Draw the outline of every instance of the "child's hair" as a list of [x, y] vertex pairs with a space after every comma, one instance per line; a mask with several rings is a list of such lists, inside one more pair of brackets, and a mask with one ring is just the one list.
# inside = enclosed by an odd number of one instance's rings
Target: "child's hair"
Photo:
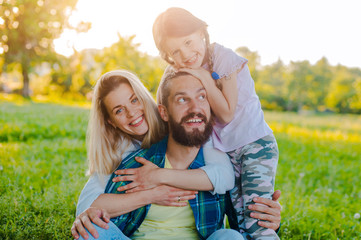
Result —
[[201, 29], [205, 37], [206, 49], [206, 55], [208, 58], [208, 65], [211, 73], [213, 70], [213, 63], [210, 45], [209, 35], [207, 29], [207, 24], [203, 21], [193, 15], [188, 11], [181, 8], [173, 7], [168, 9], [157, 17], [153, 25], [153, 38], [162, 58], [170, 64], [173, 65], [174, 61], [172, 60], [164, 49], [164, 43], [167, 37], [183, 37], [191, 34]]
[[137, 76], [127, 71], [120, 70], [104, 73], [97, 82], [94, 88], [89, 122], [87, 132], [87, 151], [89, 166], [89, 174], [97, 173], [100, 174], [111, 174], [121, 162], [121, 156], [130, 145], [132, 140], [131, 136], [125, 133], [118, 128], [114, 128], [109, 122], [109, 116], [104, 101], [105, 97], [123, 83], [129, 84], [142, 105], [143, 105], [145, 118], [148, 124], [149, 128], [142, 142], [141, 148], [148, 148], [152, 144], [160, 140], [166, 135], [165, 125], [159, 114], [156, 103], [149, 92], [144, 86]]

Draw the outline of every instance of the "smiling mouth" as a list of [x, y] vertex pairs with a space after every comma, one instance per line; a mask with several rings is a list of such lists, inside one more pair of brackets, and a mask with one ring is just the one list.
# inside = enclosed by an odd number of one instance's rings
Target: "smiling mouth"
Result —
[[185, 64], [190, 65], [195, 63], [197, 59], [197, 55], [194, 56], [190, 59], [186, 61], [185, 60]]
[[203, 122], [203, 120], [199, 118], [193, 118], [188, 120], [187, 119], [186, 123], [199, 123]]
[[135, 127], [139, 126], [142, 122], [144, 118], [143, 115], [133, 121], [129, 124], [130, 126]]
[[207, 121], [206, 116], [200, 113], [191, 113], [185, 116], [181, 119], [180, 123], [184, 123], [189, 126], [200, 126], [201, 124], [205, 124]]

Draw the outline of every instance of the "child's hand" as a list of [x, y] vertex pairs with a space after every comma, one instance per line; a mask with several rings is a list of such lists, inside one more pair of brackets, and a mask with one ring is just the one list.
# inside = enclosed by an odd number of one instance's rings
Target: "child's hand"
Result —
[[128, 181], [132, 181], [129, 184], [122, 186], [117, 189], [119, 191], [126, 191], [126, 193], [134, 192], [153, 188], [159, 185], [157, 181], [157, 170], [159, 170], [159, 167], [151, 162], [141, 157], [135, 157], [135, 160], [143, 165], [142, 167], [131, 169], [123, 169], [115, 171], [115, 174], [122, 175], [112, 179], [113, 182]]
[[192, 75], [201, 81], [203, 85], [209, 84], [210, 83], [214, 84], [215, 81], [213, 79], [209, 71], [201, 67], [195, 69], [189, 68], [179, 68], [178, 71], [181, 72], [186, 72]]

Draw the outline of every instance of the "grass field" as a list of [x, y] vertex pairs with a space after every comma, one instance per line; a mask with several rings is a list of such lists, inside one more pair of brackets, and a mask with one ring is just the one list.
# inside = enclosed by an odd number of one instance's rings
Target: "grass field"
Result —
[[[85, 175], [86, 165], [85, 134], [89, 110], [85, 108], [59, 105], [24, 102], [16, 103], [1, 101], [0, 107], [0, 239], [71, 239], [70, 228], [74, 218], [76, 204], [78, 196], [87, 179]], [[276, 184], [276, 188], [282, 190], [281, 204], [283, 205], [281, 239], [361, 239], [361, 183], [360, 179], [361, 165], [361, 116], [343, 115], [311, 115], [303, 116], [291, 113], [266, 112], [266, 120], [274, 130], [279, 145], [280, 155]]]

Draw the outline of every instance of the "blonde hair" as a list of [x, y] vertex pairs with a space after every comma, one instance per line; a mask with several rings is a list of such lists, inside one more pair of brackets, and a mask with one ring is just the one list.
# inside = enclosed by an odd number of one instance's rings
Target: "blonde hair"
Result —
[[190, 12], [182, 8], [173, 7], [168, 9], [157, 17], [153, 25], [153, 38], [156, 45], [162, 58], [171, 65], [174, 65], [174, 61], [170, 57], [164, 48], [166, 39], [168, 37], [183, 37], [191, 34], [197, 31], [201, 31], [205, 37], [207, 62], [211, 73], [213, 70], [213, 63], [211, 50], [209, 36], [207, 29], [208, 25], [205, 22], [191, 14]]
[[89, 122], [87, 132], [87, 151], [89, 167], [89, 174], [97, 173], [98, 174], [111, 174], [121, 162], [121, 156], [132, 143], [132, 137], [118, 128], [115, 128], [108, 123], [109, 116], [104, 103], [104, 99], [109, 93], [117, 88], [120, 84], [125, 83], [129, 84], [142, 105], [143, 105], [145, 118], [148, 124], [148, 130], [143, 139], [141, 146], [143, 148], [149, 148], [150, 145], [162, 139], [166, 135], [165, 125], [159, 114], [156, 103], [149, 92], [142, 83], [137, 76], [128, 71], [122, 70], [106, 72], [97, 82], [94, 88], [94, 95], [93, 95]]

